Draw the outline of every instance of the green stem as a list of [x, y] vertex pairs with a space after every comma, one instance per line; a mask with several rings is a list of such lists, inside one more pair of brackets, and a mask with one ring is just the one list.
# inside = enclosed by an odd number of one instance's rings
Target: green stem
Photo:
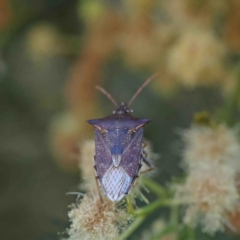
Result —
[[173, 233], [177, 234], [178, 226], [178, 206], [172, 206], [171, 211], [170, 220], [170, 224], [166, 226], [162, 229], [149, 240], [158, 240], [162, 238], [163, 237], [168, 234]]
[[191, 240], [195, 240], [195, 233], [194, 229], [193, 229], [189, 227], [188, 228], [188, 239]]
[[173, 233], [175, 229], [175, 226], [174, 225], [170, 225], [168, 226], [167, 226], [159, 231], [160, 232], [156, 234], [149, 240], [159, 240], [164, 236], [168, 234]]
[[234, 122], [234, 118], [237, 110], [238, 110], [238, 107], [240, 95], [240, 69], [238, 69], [237, 72], [237, 74], [235, 86], [233, 90], [233, 93], [229, 96], [229, 100], [226, 102], [223, 115], [223, 119], [228, 126], [233, 126]]
[[[122, 233], [120, 237], [120, 240], [126, 239], [128, 237], [135, 231], [144, 220], [146, 216], [150, 214], [157, 209], [162, 206], [168, 206], [172, 205], [170, 199], [166, 199], [166, 194], [166, 190], [164, 188], [153, 181], [149, 179], [143, 178], [143, 182], [146, 187], [147, 187], [155, 193], [161, 198], [152, 203], [142, 208], [138, 209], [134, 211], [131, 202], [127, 197], [127, 201], [128, 209], [131, 212], [137, 217], [127, 230]], [[165, 197], [163, 200], [161, 197]]]
[[147, 206], [134, 211], [134, 215], [139, 216], [144, 216], [148, 215], [160, 207], [165, 206], [171, 206], [171, 200], [169, 199], [159, 199], [154, 202], [148, 205]]
[[128, 238], [142, 223], [144, 221], [145, 217], [141, 216], [143, 217], [140, 217], [136, 218], [132, 224], [130, 225], [128, 229], [121, 234], [119, 240], [124, 240]]
[[165, 197], [166, 195], [166, 190], [160, 185], [152, 180], [148, 178], [142, 178], [142, 181], [144, 185], [157, 195], [161, 197]]
[[134, 213], [134, 209], [133, 204], [129, 196], [126, 197], [127, 201], [127, 205], [128, 213], [133, 214]]
[[170, 220], [171, 225], [176, 225], [177, 227], [178, 223], [179, 218], [178, 220], [179, 207], [177, 205], [173, 205], [171, 209]]

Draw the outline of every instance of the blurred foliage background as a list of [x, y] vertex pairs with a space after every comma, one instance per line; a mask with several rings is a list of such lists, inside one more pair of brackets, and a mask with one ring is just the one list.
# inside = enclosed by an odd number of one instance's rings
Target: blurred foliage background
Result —
[[[146, 128], [145, 137], [152, 143], [154, 152], [160, 154], [160, 158], [155, 164], [158, 170], [153, 177], [161, 183], [167, 184], [173, 176], [178, 176], [183, 172], [179, 165], [182, 145], [179, 139], [179, 130], [190, 126], [194, 113], [204, 110], [211, 112], [220, 120], [228, 110], [227, 122], [232, 125], [239, 115], [237, 112], [240, 95], [238, 82], [240, 58], [240, 1], [234, 0], [121, 0], [0, 0], [0, 157], [0, 231], [1, 239], [48, 240], [61, 239], [57, 232], [62, 232], [69, 226], [66, 207], [76, 199], [71, 196], [66, 196], [66, 192], [77, 191], [80, 177], [78, 165], [79, 145], [83, 140], [94, 137], [92, 128], [86, 124], [87, 119], [102, 117], [111, 113], [114, 108], [111, 102], [93, 88], [97, 84], [103, 86], [119, 101], [128, 101], [142, 83], [151, 75], [157, 71], [158, 75], [138, 97], [132, 106], [135, 116], [154, 119]], [[219, 234], [213, 237], [202, 234], [199, 229], [197, 239], [239, 239], [233, 234]], [[131, 239], [138, 239], [142, 232], [137, 232]], [[145, 223], [145, 229], [152, 222]]]

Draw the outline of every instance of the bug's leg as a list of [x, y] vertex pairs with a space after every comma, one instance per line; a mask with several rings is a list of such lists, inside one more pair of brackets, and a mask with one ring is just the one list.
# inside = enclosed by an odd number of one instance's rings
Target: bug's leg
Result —
[[132, 189], [135, 185], [139, 176], [140, 175], [135, 175], [137, 176], [134, 176], [130, 187], [127, 192], [125, 192], [126, 195], [130, 193]]
[[101, 194], [98, 181], [98, 176], [95, 176], [96, 183], [97, 189], [99, 196], [101, 202], [103, 203], [102, 195]]
[[147, 145], [147, 144], [143, 139], [142, 144], [142, 154], [146, 159], [148, 155], [147, 151], [144, 150], [144, 149]]
[[137, 182], [138, 178], [140, 175], [139, 174], [135, 176], [133, 182], [132, 183], [132, 187], [135, 186], [136, 182]]
[[142, 144], [142, 149], [144, 149], [147, 145], [147, 144], [143, 139]]
[[144, 152], [142, 153], [145, 158], [147, 158], [148, 155], [146, 151], [145, 150], [141, 150]]
[[145, 170], [141, 172], [139, 173], [142, 174], [143, 174], [153, 170], [154, 168], [154, 167], [148, 159], [142, 154], [142, 159], [145, 164], [150, 168]]
[[[96, 166], [94, 163], [94, 166], [93, 166], [95, 170], [95, 178], [97, 189], [99, 196], [101, 202], [103, 203], [103, 201], [99, 186], [99, 176], [97, 174]], [[94, 159], [95, 161], [95, 157], [94, 155]]]
[[140, 176], [140, 170], [142, 166], [142, 164], [140, 163], [137, 171], [135, 177], [134, 175], [133, 179], [131, 183], [131, 186], [125, 194], [129, 194], [132, 189], [135, 185], [139, 176]]

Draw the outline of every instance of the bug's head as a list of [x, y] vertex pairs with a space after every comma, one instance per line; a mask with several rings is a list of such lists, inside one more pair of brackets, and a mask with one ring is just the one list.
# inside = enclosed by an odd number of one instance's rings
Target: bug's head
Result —
[[127, 104], [122, 102], [123, 103], [119, 103], [117, 109], [113, 111], [113, 114], [129, 114], [133, 112], [134, 111], [130, 110]]

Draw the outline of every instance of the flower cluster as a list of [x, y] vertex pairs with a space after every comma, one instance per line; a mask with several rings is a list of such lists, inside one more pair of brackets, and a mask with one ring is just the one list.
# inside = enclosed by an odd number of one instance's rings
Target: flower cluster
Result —
[[198, 29], [194, 30], [188, 30], [180, 36], [176, 44], [170, 49], [167, 63], [169, 71], [176, 75], [183, 84], [188, 87], [194, 87], [197, 85], [206, 85], [215, 83], [222, 79], [225, 73], [224, 72], [223, 60], [226, 53], [226, 48], [222, 42], [218, 39], [214, 35], [211, 31]]
[[69, 228], [68, 232], [70, 236], [70, 240], [76, 240], [80, 239], [85, 240], [109, 240], [116, 239], [118, 236], [120, 231], [127, 225], [130, 220], [130, 216], [123, 210], [116, 207], [114, 203], [108, 200], [103, 200], [98, 197], [100, 196], [93, 195], [91, 196], [85, 195], [79, 204], [74, 205], [71, 211], [69, 212], [69, 216], [71, 223], [70, 230]]
[[224, 125], [219, 125], [214, 127], [202, 126], [195, 125], [188, 130], [184, 131], [182, 136], [185, 144], [185, 149], [183, 153], [183, 160], [185, 164], [191, 168], [196, 168], [200, 165], [218, 164], [227, 165], [237, 172], [240, 172], [240, 162], [239, 164], [240, 150], [239, 143], [236, 136], [236, 132], [228, 128]]
[[186, 210], [184, 219], [185, 223], [192, 226], [196, 226], [198, 223], [202, 225], [204, 231], [212, 234], [220, 230], [224, 230], [224, 226], [229, 224], [228, 217], [228, 212], [233, 212], [237, 210], [240, 198], [236, 184], [236, 175], [239, 170], [239, 158], [240, 156], [239, 145], [234, 131], [222, 125], [213, 127], [205, 126], [194, 126], [190, 129], [184, 132], [183, 137], [185, 142], [184, 159], [185, 166], [187, 173], [186, 181], [182, 184], [178, 184], [174, 185], [175, 195], [174, 199], [175, 203], [186, 205]]

